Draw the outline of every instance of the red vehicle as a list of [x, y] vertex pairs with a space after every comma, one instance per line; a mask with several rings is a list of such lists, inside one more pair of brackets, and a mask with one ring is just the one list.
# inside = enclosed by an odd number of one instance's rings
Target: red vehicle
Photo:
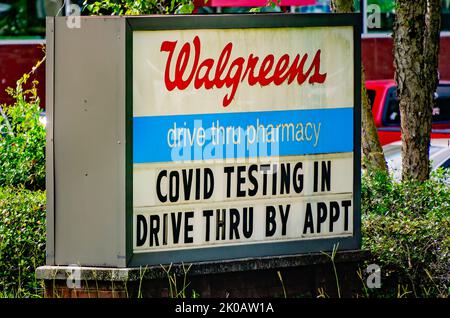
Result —
[[[378, 132], [381, 144], [384, 145], [396, 141], [401, 140], [400, 127], [400, 117], [399, 104], [396, 92], [396, 85], [394, 80], [375, 80], [365, 82], [369, 98], [371, 102], [374, 119]], [[450, 138], [450, 82], [445, 81], [441, 81], [438, 86], [436, 93], [436, 106], [433, 110], [433, 121], [431, 138]]]

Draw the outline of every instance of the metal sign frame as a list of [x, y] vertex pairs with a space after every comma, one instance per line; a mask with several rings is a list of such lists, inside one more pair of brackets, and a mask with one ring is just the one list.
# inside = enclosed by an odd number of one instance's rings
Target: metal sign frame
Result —
[[[339, 249], [349, 250], [361, 248], [361, 222], [360, 199], [361, 177], [361, 133], [361, 47], [360, 43], [361, 25], [360, 14], [243, 14], [241, 15], [209, 15], [126, 17], [126, 67], [126, 193], [126, 263], [131, 266], [185, 262], [221, 260], [243, 258], [276, 256], [332, 250], [335, 245], [339, 244]], [[226, 29], [302, 27], [322, 27], [338, 26], [349, 26], [353, 27], [354, 50], [353, 55], [354, 65], [353, 146], [353, 236], [341, 238], [323, 238], [283, 242], [251, 243], [241, 245], [186, 249], [161, 252], [141, 253], [133, 253], [133, 125], [133, 31], [198, 29]]]

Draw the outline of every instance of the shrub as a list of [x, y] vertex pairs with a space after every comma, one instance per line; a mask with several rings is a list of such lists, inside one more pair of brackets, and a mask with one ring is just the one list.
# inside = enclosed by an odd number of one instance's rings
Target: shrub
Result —
[[15, 101], [14, 105], [7, 106], [3, 105], [0, 109], [1, 113], [0, 120], [0, 186], [23, 186], [29, 189], [45, 189], [45, 126], [39, 121], [41, 111], [36, 86], [38, 81], [33, 81], [30, 89], [23, 89], [29, 78], [29, 74], [26, 74], [18, 81], [15, 89], [9, 88], [7, 90], [8, 94], [13, 97]]
[[29, 297], [39, 295], [39, 283], [35, 278], [35, 268], [45, 263], [45, 204], [46, 200], [45, 191], [30, 191], [25, 189], [8, 188], [0, 188], [0, 295], [12, 297]]
[[363, 248], [370, 250], [373, 256], [373, 262], [381, 266], [382, 272], [382, 289], [375, 293], [382, 296], [448, 297], [449, 293], [448, 275], [449, 271], [450, 241], [449, 231], [450, 227], [450, 189], [448, 185], [449, 171], [441, 170], [433, 173], [431, 179], [421, 184], [412, 182], [396, 183], [386, 174], [378, 173], [364, 176], [362, 184], [362, 220]]
[[93, 15], [129, 15], [152, 14], [174, 14], [172, 13], [185, 14], [192, 13], [194, 7], [193, 0], [121, 0], [117, 1], [109, 0], [104, 0], [96, 1], [92, 3], [87, 3], [90, 1], [84, 0], [84, 10]]

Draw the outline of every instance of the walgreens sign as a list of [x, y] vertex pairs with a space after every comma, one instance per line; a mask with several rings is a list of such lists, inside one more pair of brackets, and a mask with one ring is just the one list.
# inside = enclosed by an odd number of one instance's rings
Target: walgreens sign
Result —
[[242, 112], [349, 107], [353, 104], [353, 28], [343, 27], [276, 28], [194, 30], [134, 31], [133, 36], [133, 111], [135, 116]]
[[[308, 53], [292, 55], [284, 54], [276, 59], [274, 54], [269, 54], [264, 57], [251, 53], [247, 56], [237, 56], [231, 61], [233, 46], [232, 41], [226, 44], [217, 58], [209, 58], [201, 59], [202, 44], [199, 37], [195, 35], [192, 45], [188, 42], [177, 48], [177, 41], [164, 41], [161, 46], [161, 52], [168, 52], [164, 79], [167, 90], [171, 91], [175, 89], [183, 90], [189, 87], [192, 82], [195, 89], [204, 88], [208, 90], [225, 87], [231, 89], [223, 99], [223, 106], [227, 107], [232, 101], [241, 82], [246, 81], [249, 86], [259, 85], [262, 87], [273, 84], [278, 86], [286, 82], [289, 86], [295, 81], [300, 87], [306, 80], [310, 84], [320, 84], [325, 82], [326, 74], [320, 74], [320, 56], [321, 50], [317, 49], [312, 59], [310, 59]], [[188, 63], [191, 58], [193, 61], [192, 66], [188, 69]]]
[[[133, 76], [132, 80], [133, 110], [133, 253], [154, 262], [180, 251], [199, 253], [199, 259], [221, 248], [238, 250], [248, 257], [246, 246], [263, 250], [271, 243], [284, 249], [281, 253], [312, 249], [311, 240], [324, 243], [352, 241], [357, 231], [353, 222], [359, 212], [358, 203], [354, 199], [355, 153], [354, 132], [360, 130], [355, 124], [355, 71], [354, 27], [333, 25], [317, 27], [279, 27], [160, 30], [133, 30]], [[207, 257], [224, 257], [221, 253]], [[275, 250], [260, 252], [273, 254]]]

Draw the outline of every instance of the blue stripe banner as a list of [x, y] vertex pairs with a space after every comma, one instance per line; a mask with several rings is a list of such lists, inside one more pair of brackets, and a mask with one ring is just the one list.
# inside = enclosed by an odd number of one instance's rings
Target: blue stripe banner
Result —
[[268, 157], [353, 152], [353, 108], [333, 108], [331, 109], [297, 110], [208, 114], [133, 117], [133, 163], [173, 162], [217, 159]]

